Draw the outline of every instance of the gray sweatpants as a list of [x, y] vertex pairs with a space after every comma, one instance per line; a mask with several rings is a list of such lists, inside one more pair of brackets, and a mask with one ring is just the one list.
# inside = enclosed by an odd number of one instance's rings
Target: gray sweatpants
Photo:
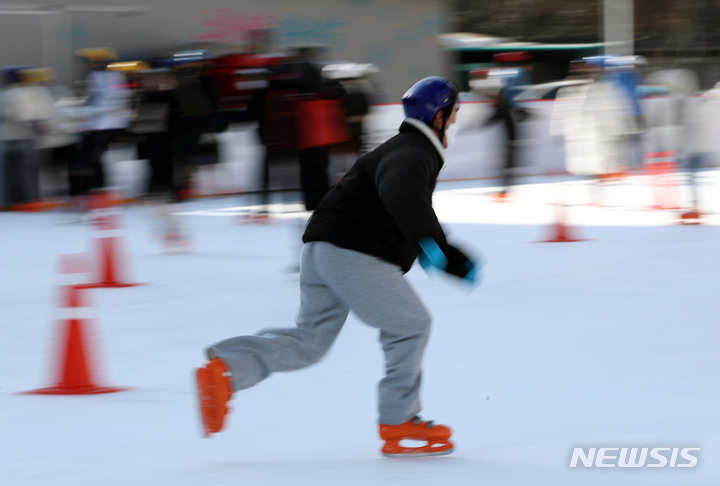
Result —
[[404, 277], [400, 268], [376, 257], [340, 248], [325, 242], [312, 242], [302, 246], [300, 283], [301, 287], [300, 306], [295, 328], [265, 329], [255, 335], [235, 337], [219, 342], [208, 349], [209, 359], [219, 357], [225, 361], [232, 371], [235, 391], [250, 388], [274, 372], [297, 370], [318, 362], [327, 352], [339, 333], [351, 310], [366, 323], [380, 330], [380, 340], [385, 354], [386, 376], [379, 382], [379, 423], [394, 425], [406, 422], [420, 411], [419, 391], [421, 380], [421, 362], [429, 335], [431, 319], [427, 311]]

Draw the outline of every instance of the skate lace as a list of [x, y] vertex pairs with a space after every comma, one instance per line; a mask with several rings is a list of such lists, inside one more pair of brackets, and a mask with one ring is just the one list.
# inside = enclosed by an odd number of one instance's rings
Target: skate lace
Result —
[[[414, 416], [412, 420], [413, 421], [413, 425], [418, 425], [424, 422], [423, 421], [420, 417], [421, 416]], [[434, 421], [424, 421], [425, 424], [427, 428], [432, 428], [435, 426]]]

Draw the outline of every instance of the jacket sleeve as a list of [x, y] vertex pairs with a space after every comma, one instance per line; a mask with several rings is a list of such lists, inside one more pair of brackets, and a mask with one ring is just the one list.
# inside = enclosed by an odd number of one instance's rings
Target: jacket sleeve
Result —
[[458, 249], [448, 244], [444, 233], [432, 206], [432, 188], [434, 187], [438, 169], [432, 156], [417, 147], [399, 149], [385, 156], [378, 166], [376, 173], [376, 185], [379, 197], [407, 240], [417, 253], [421, 252], [420, 241], [429, 239], [435, 242], [447, 260], [445, 272], [463, 279], [472, 267], [469, 259]]

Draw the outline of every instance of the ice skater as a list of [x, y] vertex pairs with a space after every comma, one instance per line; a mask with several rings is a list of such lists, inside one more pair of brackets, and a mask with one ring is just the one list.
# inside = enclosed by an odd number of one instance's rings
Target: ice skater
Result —
[[[447, 130], [456, 121], [458, 91], [454, 84], [440, 77], [428, 77], [412, 86], [402, 98], [406, 118], [394, 137], [360, 158], [321, 202], [311, 218], [303, 237], [300, 278], [300, 307], [294, 328], [264, 330], [254, 335], [235, 337], [216, 343], [207, 349], [208, 363], [197, 371], [197, 383], [203, 423], [207, 435], [222, 431], [232, 393], [254, 386], [274, 372], [298, 370], [318, 362], [327, 352], [343, 326], [351, 310], [367, 324], [380, 330], [380, 340], [385, 354], [386, 376], [379, 382], [379, 435], [385, 442], [382, 451], [386, 456], [441, 455], [452, 453], [451, 428], [419, 419], [422, 357], [429, 337], [431, 317], [404, 276], [417, 257], [426, 271], [440, 270], [474, 285], [478, 283], [480, 266], [448, 242], [432, 207], [432, 194], [444, 159], [443, 150], [448, 147]], [[428, 441], [420, 447], [404, 447], [399, 442], [404, 439]]]

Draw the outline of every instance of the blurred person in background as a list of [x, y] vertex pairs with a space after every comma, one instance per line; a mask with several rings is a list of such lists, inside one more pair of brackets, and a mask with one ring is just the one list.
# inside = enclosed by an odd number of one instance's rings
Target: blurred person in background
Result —
[[174, 69], [176, 82], [172, 94], [172, 102], [169, 121], [169, 129], [172, 140], [173, 150], [177, 172], [175, 178], [179, 188], [176, 194], [179, 200], [187, 198], [191, 193], [192, 181], [201, 166], [213, 166], [221, 162], [217, 135], [225, 131], [230, 124], [219, 110], [219, 95], [215, 82], [207, 73], [205, 69], [211, 55], [205, 50], [179, 51], [171, 60], [167, 60], [163, 64]]
[[720, 151], [720, 139], [717, 135], [714, 125], [710, 122], [716, 114], [720, 112], [720, 81], [697, 99], [692, 111], [692, 115], [689, 121], [691, 130], [689, 134], [690, 138], [687, 162], [687, 180], [690, 187], [691, 206], [688, 217], [692, 219], [693, 213], [696, 220], [699, 216], [700, 196], [697, 185], [697, 173], [702, 167], [717, 163], [717, 155]]
[[177, 82], [175, 74], [171, 69], [165, 68], [152, 69], [144, 63], [138, 63], [127, 76], [136, 87], [135, 100], [135, 115], [127, 131], [138, 137], [137, 152], [138, 159], [147, 160], [149, 173], [145, 190], [145, 200], [152, 214], [154, 237], [164, 245], [165, 249], [171, 251], [187, 249], [189, 245], [188, 233], [174, 214], [174, 204], [178, 199], [177, 194], [179, 189], [176, 179], [175, 157], [173, 138], [170, 129], [170, 120], [175, 97]]
[[45, 163], [41, 170], [47, 174], [51, 188], [49, 193], [52, 197], [63, 198], [67, 196], [70, 185], [69, 172], [72, 158], [77, 156], [78, 147], [83, 129], [83, 119], [78, 110], [79, 101], [70, 87], [56, 83], [53, 69], [47, 68], [39, 68], [35, 75], [38, 79], [47, 89], [53, 101], [54, 109], [52, 116], [41, 122], [41, 133], [36, 142], [36, 146], [43, 154], [42, 159]]
[[338, 80], [323, 78], [322, 67], [319, 63], [323, 49], [309, 47], [297, 49], [294, 57], [297, 73], [298, 149], [298, 159], [300, 167], [300, 177], [305, 209], [313, 212], [330, 188], [329, 172], [330, 164], [330, 146], [350, 140], [350, 133], [345, 119], [346, 115], [342, 107], [346, 94]]
[[[323, 78], [337, 81], [344, 91], [342, 106], [345, 113], [345, 120], [350, 133], [350, 140], [338, 148], [346, 153], [351, 165], [364, 151], [363, 131], [365, 119], [369, 112], [370, 107], [369, 98], [374, 91], [374, 87], [369, 77], [378, 72], [377, 67], [371, 64], [337, 63], [324, 66], [322, 70]], [[344, 166], [340, 178], [350, 166]]]
[[686, 165], [690, 154], [693, 150], [692, 145], [694, 138], [691, 134], [693, 126], [693, 98], [700, 90], [698, 75], [694, 71], [687, 69], [671, 69], [669, 70], [659, 70], [652, 73], [647, 77], [647, 85], [664, 88], [662, 95], [654, 99], [647, 113], [648, 133], [651, 151], [658, 152], [672, 151], [676, 153], [678, 165]]
[[603, 76], [603, 58], [585, 58], [570, 64], [571, 71], [568, 80], [583, 80], [583, 83], [562, 87], [558, 92], [551, 116], [550, 127], [550, 136], [560, 143], [564, 143], [565, 153], [565, 168], [570, 174], [587, 177], [594, 182], [591, 186], [591, 204], [602, 205], [603, 197], [601, 184], [608, 179], [610, 175], [619, 173], [628, 165], [627, 136], [635, 131], [632, 115], [632, 109], [625, 95], [614, 80]]
[[275, 58], [274, 63], [259, 69], [251, 70], [243, 76], [256, 85], [245, 114], [244, 121], [257, 123], [258, 136], [264, 149], [259, 185], [260, 187], [258, 209], [248, 216], [248, 221], [264, 223], [269, 217], [268, 207], [270, 203], [271, 173], [273, 168], [279, 165], [297, 161], [298, 141], [298, 126], [297, 114], [298, 82], [299, 72], [293, 59], [287, 56]]
[[[449, 454], [453, 449], [450, 428], [419, 419], [422, 357], [429, 335], [431, 317], [404, 276], [418, 256], [426, 271], [444, 271], [474, 286], [479, 278], [477, 265], [458, 249], [448, 243], [432, 207], [432, 195], [444, 158], [443, 151], [448, 145], [448, 130], [456, 121], [458, 91], [452, 83], [440, 77], [430, 77], [417, 82], [402, 96], [406, 117], [396, 136], [360, 158], [345, 176], [323, 199], [311, 218], [303, 238], [300, 286], [300, 306], [295, 328], [264, 330], [255, 335], [230, 338], [207, 348], [208, 363], [197, 371], [198, 393], [206, 435], [222, 431], [232, 393], [254, 386], [274, 372], [298, 370], [318, 362], [328, 351], [344, 324], [351, 310], [368, 324], [380, 330], [380, 339], [385, 355], [386, 375], [379, 384], [379, 433], [385, 444], [382, 452], [388, 456]], [[401, 439], [427, 440], [427, 446], [413, 448], [401, 447]]]
[[[266, 189], [269, 184], [269, 167], [274, 159], [297, 157], [300, 169], [300, 180], [304, 205], [308, 211], [313, 211], [330, 187], [328, 170], [330, 165], [330, 146], [350, 140], [350, 135], [342, 105], [346, 94], [341, 84], [335, 79], [325, 79], [322, 74], [321, 56], [325, 48], [314, 46], [307, 46], [295, 49], [273, 69], [269, 76], [267, 89], [258, 91], [248, 109], [248, 117], [258, 120], [261, 137], [266, 148], [265, 166], [263, 184]], [[267, 203], [267, 188], [263, 198]]]
[[346, 116], [346, 120], [350, 133], [352, 150], [350, 154], [354, 158], [363, 154], [365, 150], [363, 137], [365, 120], [370, 110], [369, 97], [374, 90], [373, 85], [367, 77], [378, 70], [374, 66], [370, 65], [369, 67], [363, 67], [356, 77], [346, 78], [340, 81], [340, 83], [345, 91], [343, 106]]
[[0, 139], [2, 140], [4, 173], [2, 179], [5, 186], [5, 200], [3, 205], [16, 209], [31, 209], [40, 201], [40, 162], [37, 147], [38, 138], [42, 135], [44, 127], [43, 123], [53, 116], [54, 106], [52, 95], [44, 85], [37, 69], [21, 68], [5, 68], [7, 85], [0, 95]]
[[[648, 76], [645, 91], [654, 91], [655, 96], [649, 106], [647, 114], [648, 132], [648, 146], [650, 152], [674, 152], [676, 168], [684, 167], [688, 172], [691, 189], [692, 206], [697, 211], [698, 197], [694, 175], [708, 152], [714, 149], [714, 144], [701, 134], [705, 131], [704, 118], [700, 114], [708, 108], [705, 104], [714, 98], [712, 91], [706, 96], [694, 98], [701, 88], [697, 74], [689, 69], [657, 70]], [[653, 161], [648, 159], [648, 164]]]
[[266, 208], [269, 203], [270, 169], [273, 164], [296, 159], [300, 169], [300, 180], [304, 206], [311, 212], [330, 188], [330, 147], [352, 140], [345, 103], [353, 112], [352, 121], [360, 132], [363, 113], [367, 113], [367, 103], [359, 103], [355, 92], [349, 100], [349, 93], [336, 76], [323, 76], [322, 47], [308, 46], [295, 49], [275, 65], [262, 70], [246, 70], [246, 76], [255, 76], [254, 81], [264, 81], [264, 85], [256, 90], [248, 106], [245, 120], [258, 122], [259, 135], [265, 149], [261, 185], [261, 211], [251, 216], [251, 220], [261, 221], [268, 216]]
[[636, 169], [642, 169], [643, 154], [642, 137], [646, 124], [641, 104], [638, 95], [638, 87], [643, 84], [643, 75], [638, 66], [647, 66], [647, 60], [641, 56], [610, 56], [606, 62], [608, 78], [615, 80], [624, 96], [630, 108], [629, 114], [632, 118], [628, 124], [631, 128], [628, 132], [628, 145], [629, 167]]
[[491, 60], [506, 69], [513, 70], [513, 75], [505, 78], [502, 89], [503, 97], [509, 109], [514, 110], [523, 110], [513, 101], [516, 95], [533, 84], [532, 76], [532, 72], [534, 64], [534, 56], [529, 52], [523, 50], [518, 52], [507, 52], [494, 54]]
[[258, 137], [264, 149], [261, 166], [259, 186], [259, 210], [251, 213], [246, 219], [252, 222], [265, 222], [268, 217], [267, 207], [270, 203], [270, 171], [274, 160], [281, 159], [291, 156], [296, 149], [295, 132], [292, 103], [294, 91], [282, 86], [283, 77], [278, 78], [277, 73], [282, 68], [268, 66], [267, 68], [256, 69], [244, 75], [251, 82], [256, 83], [245, 113], [244, 121], [257, 123]]
[[501, 68], [499, 69], [492, 69], [479, 75], [471, 73], [471, 81], [474, 87], [473, 93], [490, 99], [493, 105], [492, 115], [482, 123], [481, 127], [486, 128], [499, 123], [502, 127], [502, 138], [505, 151], [502, 163], [500, 167], [502, 190], [495, 195], [500, 203], [505, 200], [514, 181], [514, 170], [517, 166], [517, 148], [520, 143], [518, 132], [518, 123], [526, 118], [526, 112], [515, 104], [512, 99], [514, 91], [511, 87], [516, 86], [521, 71], [515, 68]]
[[176, 86], [176, 79], [173, 71], [167, 68], [141, 69], [131, 74], [137, 86], [135, 105], [135, 115], [127, 131], [140, 136], [137, 148], [138, 158], [148, 161], [149, 176], [145, 192], [146, 197], [150, 199], [160, 198], [168, 203], [176, 198], [175, 170], [173, 157], [172, 140], [169, 128], [170, 113], [173, 100], [173, 91]]
[[88, 207], [86, 197], [90, 191], [105, 189], [107, 182], [102, 159], [112, 143], [127, 130], [131, 119], [130, 104], [131, 91], [124, 73], [119, 70], [107, 70], [108, 65], [119, 57], [113, 48], [89, 48], [78, 50], [75, 54], [81, 62], [85, 73], [84, 84], [82, 91], [85, 98], [83, 109], [85, 119], [84, 130], [78, 153], [72, 164], [70, 193], [74, 198], [76, 210], [85, 211]]

